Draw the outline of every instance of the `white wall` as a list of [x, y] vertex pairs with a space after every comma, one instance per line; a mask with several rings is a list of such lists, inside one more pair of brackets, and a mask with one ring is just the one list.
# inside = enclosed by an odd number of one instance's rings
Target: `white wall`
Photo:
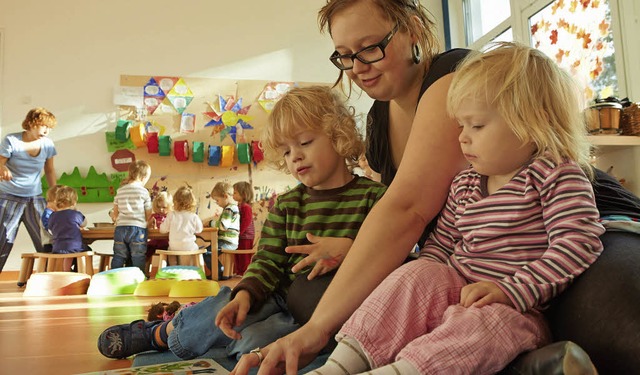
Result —
[[[3, 38], [0, 43], [0, 135], [19, 130], [21, 121], [28, 110], [36, 106], [45, 106], [58, 117], [58, 125], [51, 135], [59, 152], [55, 162], [59, 175], [78, 166], [84, 174], [92, 164], [99, 171], [112, 171], [104, 140], [104, 131], [112, 129], [115, 114], [112, 99], [113, 88], [118, 85], [120, 75], [153, 75], [319, 82], [333, 82], [338, 74], [328, 58], [333, 49], [329, 37], [319, 33], [316, 19], [317, 11], [326, 0], [246, 0], [229, 2], [206, 0], [174, 1], [164, 0], [122, 0], [100, 1], [74, 0], [1, 0], [0, 5], [0, 28]], [[33, 251], [25, 229], [21, 228], [13, 251], [4, 270], [19, 270], [20, 252]], [[110, 204], [84, 204], [79, 206], [90, 222], [107, 220], [106, 213]], [[442, 24], [440, 0], [422, 0], [436, 17], [438, 24]], [[355, 103], [360, 112], [366, 111], [370, 102], [364, 98]], [[112, 245], [105, 242], [93, 247], [98, 250]]]

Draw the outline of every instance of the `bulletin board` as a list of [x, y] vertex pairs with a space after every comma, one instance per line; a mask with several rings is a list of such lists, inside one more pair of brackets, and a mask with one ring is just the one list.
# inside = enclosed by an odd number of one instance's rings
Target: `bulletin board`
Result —
[[[198, 215], [203, 219], [212, 216], [220, 210], [208, 195], [216, 182], [225, 181], [232, 184], [239, 181], [251, 182], [255, 190], [254, 216], [260, 223], [275, 195], [294, 187], [298, 182], [289, 175], [274, 170], [263, 161], [257, 146], [262, 130], [266, 126], [268, 114], [273, 105], [288, 88], [316, 84], [328, 85], [327, 83], [281, 82], [250, 80], [232, 80], [205, 78], [122, 75], [113, 99], [117, 107], [115, 130], [107, 131], [105, 137], [114, 169], [111, 173], [121, 170], [126, 172], [126, 165], [133, 160], [145, 160], [151, 165], [152, 176], [147, 186], [153, 195], [160, 191], [167, 190], [172, 193], [180, 186], [186, 183], [192, 187], [198, 200]], [[166, 140], [170, 138], [169, 149]]]

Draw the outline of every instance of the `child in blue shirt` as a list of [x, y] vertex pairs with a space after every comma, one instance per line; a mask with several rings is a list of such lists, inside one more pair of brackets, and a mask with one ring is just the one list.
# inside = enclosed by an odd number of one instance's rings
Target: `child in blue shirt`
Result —
[[[85, 216], [80, 212], [75, 209], [77, 202], [77, 192], [72, 188], [68, 186], [60, 186], [55, 194], [55, 209], [57, 210], [52, 212], [47, 223], [47, 229], [51, 231], [53, 238], [53, 254], [66, 254], [80, 252], [89, 250], [88, 246], [82, 242], [81, 228], [86, 227], [87, 223]], [[63, 264], [63, 271], [70, 272], [74, 258], [65, 258]]]

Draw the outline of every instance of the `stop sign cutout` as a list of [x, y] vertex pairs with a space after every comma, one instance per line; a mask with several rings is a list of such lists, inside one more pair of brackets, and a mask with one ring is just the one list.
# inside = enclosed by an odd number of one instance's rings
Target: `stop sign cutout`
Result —
[[135, 156], [130, 150], [122, 149], [118, 150], [112, 154], [111, 159], [112, 167], [118, 171], [123, 172], [128, 171], [128, 168], [131, 163], [135, 162]]

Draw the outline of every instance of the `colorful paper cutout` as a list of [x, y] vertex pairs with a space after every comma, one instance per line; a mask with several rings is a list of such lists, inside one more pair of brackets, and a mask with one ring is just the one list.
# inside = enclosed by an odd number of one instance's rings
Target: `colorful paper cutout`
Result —
[[162, 156], [170, 156], [171, 152], [171, 140], [170, 136], [166, 135], [161, 135], [163, 136], [159, 136], [159, 155]]
[[251, 142], [252, 154], [252, 158], [255, 166], [256, 165], [263, 160], [264, 160], [264, 154], [262, 149], [261, 149], [259, 141], [253, 141]]
[[156, 111], [157, 107], [161, 104], [166, 95], [164, 91], [160, 87], [154, 78], [150, 78], [150, 79], [144, 87], [144, 104], [148, 114], [152, 114]]
[[168, 93], [175, 85], [179, 78], [177, 77], [155, 76], [157, 77], [153, 77], [155, 81], [156, 81], [158, 85], [163, 91], [163, 92]]
[[[85, 178], [81, 176], [78, 167], [75, 167], [71, 174], [63, 173], [57, 181], [58, 184], [64, 185], [72, 187], [78, 192], [78, 203], [103, 202], [112, 202], [117, 189], [120, 185], [122, 180], [126, 178], [127, 173], [119, 173], [111, 174], [111, 178], [107, 177], [106, 173], [98, 174], [94, 167], [90, 166], [89, 170]], [[45, 195], [48, 188], [45, 176], [42, 177], [43, 193]]]
[[238, 143], [237, 146], [238, 159], [241, 165], [242, 164], [249, 164], [251, 161], [250, 149], [250, 145], [247, 143]]
[[159, 144], [158, 133], [154, 132], [155, 133], [148, 133], [147, 136], [147, 149], [148, 153], [159, 153]]
[[131, 140], [133, 144], [137, 147], [142, 147], [146, 145], [146, 138], [145, 123], [140, 123], [130, 127], [129, 130]]
[[220, 164], [222, 151], [220, 146], [215, 146], [211, 145], [209, 146], [208, 155], [208, 165], [211, 166], [217, 166]]
[[232, 146], [228, 145], [224, 145], [223, 147], [222, 145], [222, 155], [220, 163], [220, 167], [228, 167], [232, 166], [234, 157], [234, 152], [235, 148]]
[[200, 142], [194, 141], [193, 143], [192, 158], [193, 162], [203, 162], [204, 160], [204, 142]]
[[213, 127], [212, 131], [212, 135], [219, 134], [221, 142], [228, 135], [232, 138], [233, 142], [237, 143], [236, 134], [242, 134], [244, 129], [254, 129], [248, 122], [253, 118], [247, 115], [251, 105], [242, 108], [242, 97], [236, 101], [235, 96], [228, 96], [225, 100], [222, 96], [218, 96], [218, 101], [207, 102], [212, 111], [204, 112], [205, 115], [212, 119], [204, 127]]
[[118, 120], [115, 131], [115, 136], [118, 141], [124, 142], [128, 140], [129, 139], [129, 135], [130, 127], [132, 124], [132, 122], [127, 120]]
[[166, 95], [169, 100], [178, 113], [182, 114], [183, 112], [193, 99], [193, 93], [190, 89], [186, 84], [182, 78], [179, 78], [175, 84], [170, 91]]
[[292, 88], [297, 86], [297, 84], [293, 82], [270, 82], [266, 84], [263, 90], [260, 94], [258, 98], [258, 102], [263, 109], [268, 113], [272, 112], [273, 107], [278, 100], [287, 92]]
[[120, 172], [128, 171], [128, 168], [131, 163], [135, 162], [136, 158], [134, 153], [128, 150], [117, 150], [112, 154], [111, 159], [111, 164], [114, 169]]
[[120, 149], [134, 149], [136, 148], [130, 139], [124, 142], [117, 140], [115, 132], [105, 132], [105, 137], [107, 145], [108, 152], [114, 152]]
[[195, 114], [189, 113], [183, 113], [181, 117], [180, 128], [180, 132], [183, 133], [193, 133], [195, 130]]
[[189, 145], [188, 141], [184, 140], [174, 141], [174, 156], [176, 160], [181, 162], [186, 161], [188, 160], [189, 156]]

